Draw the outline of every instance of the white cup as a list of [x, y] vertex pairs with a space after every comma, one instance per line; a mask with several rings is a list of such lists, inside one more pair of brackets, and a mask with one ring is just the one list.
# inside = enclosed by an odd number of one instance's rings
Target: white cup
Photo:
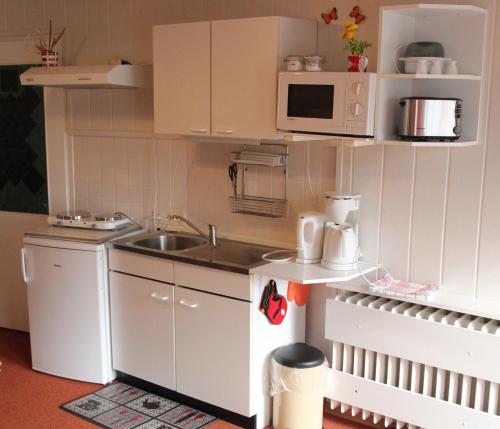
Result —
[[428, 72], [428, 61], [423, 59], [420, 59], [417, 61], [416, 74], [427, 74]]
[[437, 60], [432, 60], [430, 68], [430, 74], [442, 74], [442, 62]]
[[447, 62], [446, 69], [446, 74], [449, 75], [456, 75], [458, 74], [457, 61], [453, 60], [451, 60]]

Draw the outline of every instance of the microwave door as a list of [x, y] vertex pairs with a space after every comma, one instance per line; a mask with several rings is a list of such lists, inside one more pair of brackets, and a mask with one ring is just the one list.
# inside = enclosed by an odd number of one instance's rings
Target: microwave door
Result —
[[341, 134], [345, 132], [345, 87], [342, 83], [336, 84], [331, 82], [313, 83], [304, 83], [291, 81], [285, 84], [279, 91], [285, 91], [280, 98], [280, 111], [278, 128], [299, 132], [336, 133]]

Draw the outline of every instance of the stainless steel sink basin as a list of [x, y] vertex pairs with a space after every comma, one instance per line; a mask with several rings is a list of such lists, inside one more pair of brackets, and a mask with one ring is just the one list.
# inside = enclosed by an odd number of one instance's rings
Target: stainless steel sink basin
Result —
[[204, 239], [196, 237], [168, 234], [163, 234], [159, 235], [156, 235], [130, 242], [132, 245], [149, 249], [160, 251], [180, 251], [192, 248], [206, 243]]
[[186, 233], [173, 232], [162, 232], [148, 233], [137, 236], [120, 239], [114, 242], [113, 246], [118, 249], [171, 259], [188, 263], [246, 274], [250, 268], [265, 263], [262, 259], [263, 254], [273, 250], [278, 250], [269, 247], [223, 239], [218, 240], [219, 244], [215, 247], [209, 245], [206, 239], [199, 236]]
[[245, 267], [249, 268], [261, 263], [262, 263], [262, 254], [269, 252], [270, 248], [250, 244], [221, 239], [217, 247], [206, 246], [202, 246], [191, 249], [184, 252], [184, 256], [197, 260], [202, 260], [213, 263], [226, 264], [234, 266]]

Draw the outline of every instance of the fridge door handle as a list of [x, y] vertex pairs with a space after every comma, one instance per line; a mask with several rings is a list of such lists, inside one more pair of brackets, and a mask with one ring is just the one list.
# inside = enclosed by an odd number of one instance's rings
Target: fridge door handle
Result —
[[27, 284], [29, 279], [28, 278], [26, 268], [26, 261], [25, 256], [26, 258], [26, 252], [24, 248], [21, 248], [21, 262], [23, 281]]

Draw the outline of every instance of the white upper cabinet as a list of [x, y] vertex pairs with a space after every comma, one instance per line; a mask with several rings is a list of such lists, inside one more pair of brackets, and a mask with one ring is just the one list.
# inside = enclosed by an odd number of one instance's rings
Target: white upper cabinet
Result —
[[210, 129], [210, 22], [197, 22], [192, 23], [155, 26], [153, 32], [154, 93], [155, 129], [156, 133], [195, 135], [210, 135]]
[[276, 78], [278, 70], [278, 18], [262, 18], [218, 21], [212, 22], [212, 135], [235, 135], [239, 137], [260, 138], [274, 138], [276, 131]]
[[316, 53], [317, 22], [291, 18], [275, 17], [261, 17], [207, 22], [167, 25], [154, 28], [155, 122], [155, 131], [159, 133], [257, 139], [273, 139], [277, 138], [276, 123], [277, 84], [278, 73], [284, 66], [283, 59], [290, 54], [312, 54]]

